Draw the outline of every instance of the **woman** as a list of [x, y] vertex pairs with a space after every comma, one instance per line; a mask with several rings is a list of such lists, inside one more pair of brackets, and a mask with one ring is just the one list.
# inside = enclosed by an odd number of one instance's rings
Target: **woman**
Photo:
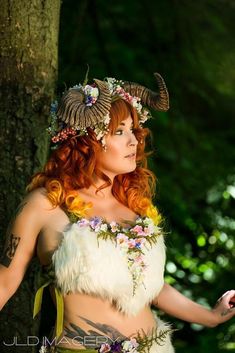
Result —
[[219, 300], [212, 310], [203, 307], [185, 297], [163, 281], [165, 250], [161, 225], [161, 216], [151, 202], [154, 190], [154, 174], [147, 169], [145, 149], [145, 140], [149, 133], [148, 129], [141, 127], [150, 114], [141, 104], [165, 111], [168, 109], [168, 94], [163, 80], [159, 74], [155, 74], [159, 87], [158, 94], [138, 85], [107, 78], [106, 81], [95, 80], [95, 85], [74, 86], [65, 93], [58, 108], [53, 113], [52, 124], [49, 130], [57, 147], [42, 172], [35, 175], [28, 187], [29, 192], [12, 226], [1, 262], [0, 273], [2, 283], [0, 301], [1, 308], [19, 286], [31, 258], [36, 251], [43, 268], [42, 285], [38, 290], [35, 299], [34, 316], [40, 311], [43, 289], [48, 285], [57, 310], [57, 320], [53, 336], [45, 341], [39, 352], [53, 351], [58, 352], [133, 352], [170, 353], [174, 351], [170, 340], [171, 328], [153, 316], [150, 306], [154, 305], [169, 314], [187, 321], [213, 327], [233, 317], [235, 313], [233, 306], [235, 299], [235, 290], [228, 291]]

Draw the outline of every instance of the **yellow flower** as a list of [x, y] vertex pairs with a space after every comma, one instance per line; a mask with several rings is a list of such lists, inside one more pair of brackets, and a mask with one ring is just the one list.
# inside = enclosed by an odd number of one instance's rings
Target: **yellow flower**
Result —
[[83, 201], [77, 193], [73, 192], [69, 195], [67, 196], [66, 201], [68, 207], [68, 211], [73, 214], [79, 217], [85, 217], [87, 213], [88, 210], [92, 208], [92, 203], [90, 202], [87, 203]]
[[159, 225], [160, 221], [161, 223], [162, 217], [158, 211], [156, 207], [151, 204], [147, 209], [146, 214], [146, 216], [153, 220], [153, 221], [155, 225]]

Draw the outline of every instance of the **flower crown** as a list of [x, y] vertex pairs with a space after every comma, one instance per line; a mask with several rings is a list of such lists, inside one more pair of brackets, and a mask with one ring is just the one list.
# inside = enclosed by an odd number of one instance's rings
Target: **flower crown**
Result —
[[112, 101], [121, 98], [130, 103], [138, 112], [140, 126], [151, 117], [149, 110], [145, 106], [151, 107], [160, 111], [167, 111], [169, 108], [169, 98], [166, 86], [162, 77], [157, 73], [155, 73], [160, 93], [156, 93], [146, 88], [135, 83], [118, 80], [109, 77], [102, 81], [95, 79], [93, 84], [76, 85], [65, 92], [59, 105], [57, 101], [51, 104], [51, 125], [47, 130], [51, 136], [51, 141], [56, 144], [74, 136], [79, 136], [87, 134], [87, 128], [93, 128], [97, 139], [105, 146], [104, 137], [108, 132], [108, 128], [110, 120], [110, 110]]

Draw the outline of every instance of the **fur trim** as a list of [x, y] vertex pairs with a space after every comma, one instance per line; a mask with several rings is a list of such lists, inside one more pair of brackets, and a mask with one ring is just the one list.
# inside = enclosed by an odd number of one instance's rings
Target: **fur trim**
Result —
[[[149, 353], [175, 353], [175, 351], [171, 341], [171, 337], [172, 333], [167, 334], [167, 335], [163, 345], [158, 345], [160, 344], [155, 343], [151, 346], [150, 351]], [[153, 314], [155, 318], [156, 322], [157, 331], [158, 335], [161, 331], [169, 330], [167, 329], [172, 329], [172, 325], [163, 321], [158, 317], [154, 311], [153, 310]]]
[[54, 253], [52, 259], [55, 269], [56, 282], [63, 294], [78, 292], [94, 295], [115, 302], [118, 310], [128, 315], [136, 315], [142, 308], [150, 303], [159, 294], [164, 282], [165, 248], [163, 236], [159, 235], [157, 243], [153, 245], [147, 244], [144, 248], [144, 255], [147, 266], [144, 272], [144, 280], [136, 289], [134, 296], [133, 293], [133, 280], [128, 265], [126, 256], [121, 252], [115, 241], [109, 239], [105, 240], [101, 239], [97, 240], [97, 234], [87, 226], [80, 227], [76, 224], [72, 224], [64, 234], [62, 242], [58, 249]]

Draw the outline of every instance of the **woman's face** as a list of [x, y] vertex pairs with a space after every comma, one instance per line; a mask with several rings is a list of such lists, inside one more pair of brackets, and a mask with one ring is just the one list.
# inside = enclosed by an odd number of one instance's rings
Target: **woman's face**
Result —
[[130, 114], [126, 119], [122, 121], [115, 131], [113, 135], [109, 134], [105, 136], [106, 151], [102, 150], [97, 157], [98, 161], [99, 168], [112, 180], [116, 175], [128, 173], [134, 171], [136, 167], [136, 154], [137, 146], [138, 142], [134, 134], [133, 129], [133, 121]]

